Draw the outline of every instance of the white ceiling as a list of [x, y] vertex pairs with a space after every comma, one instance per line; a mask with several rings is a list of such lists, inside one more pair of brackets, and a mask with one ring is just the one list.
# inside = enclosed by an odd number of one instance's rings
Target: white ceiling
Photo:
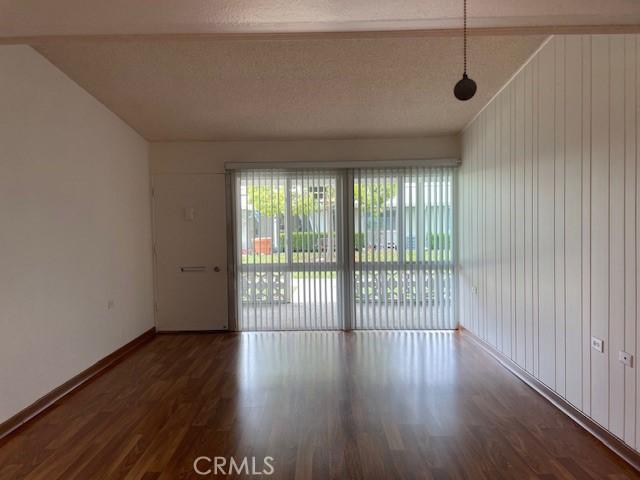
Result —
[[[457, 27], [461, 26], [462, 0], [6, 0], [0, 0], [0, 37], [19, 37], [65, 35], [172, 34], [201, 33], [304, 32], [436, 29]], [[638, 25], [640, 21], [640, 0], [469, 0], [470, 27], [536, 27], [590, 25]]]
[[459, 102], [453, 96], [452, 89], [462, 72], [462, 39], [458, 37], [403, 37], [221, 40], [190, 40], [74, 41], [57, 42], [35, 45], [41, 53], [149, 140], [198, 140], [332, 138], [415, 136], [457, 133], [540, 45], [544, 36], [479, 36], [470, 42], [469, 73], [478, 83], [478, 94], [469, 102]]
[[28, 43], [149, 140], [221, 140], [419, 136], [458, 133], [538, 47], [548, 32], [639, 31], [640, 0], [469, 0], [470, 50], [469, 74], [478, 82], [478, 94], [469, 102], [457, 102], [451, 90], [461, 73], [462, 53], [460, 33], [462, 0], [49, 0], [0, 0], [0, 43]]

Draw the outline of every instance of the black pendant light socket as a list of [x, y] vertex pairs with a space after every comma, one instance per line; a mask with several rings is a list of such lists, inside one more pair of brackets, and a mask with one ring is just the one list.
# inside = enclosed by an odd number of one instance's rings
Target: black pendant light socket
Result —
[[454, 94], [457, 99], [462, 101], [466, 101], [470, 99], [476, 94], [477, 86], [474, 80], [468, 77], [466, 73], [464, 73], [461, 80], [457, 82], [454, 88]]

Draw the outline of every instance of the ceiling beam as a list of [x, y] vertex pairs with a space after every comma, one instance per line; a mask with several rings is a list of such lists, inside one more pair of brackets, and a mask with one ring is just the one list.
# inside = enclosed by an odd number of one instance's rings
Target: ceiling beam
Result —
[[[0, 44], [40, 44], [54, 42], [81, 41], [85, 42], [159, 40], [183, 41], [198, 40], [287, 40], [304, 39], [407, 38], [462, 36], [462, 28], [445, 28], [441, 29], [383, 30], [323, 31], [287, 32], [236, 32], [194, 33], [166, 34], [135, 34], [119, 35], [115, 34], [95, 35], [56, 35], [0, 37]], [[640, 25], [625, 25], [573, 25], [510, 27], [480, 28], [470, 28], [467, 33], [471, 36], [555, 35], [592, 34], [619, 34], [640, 33]]]

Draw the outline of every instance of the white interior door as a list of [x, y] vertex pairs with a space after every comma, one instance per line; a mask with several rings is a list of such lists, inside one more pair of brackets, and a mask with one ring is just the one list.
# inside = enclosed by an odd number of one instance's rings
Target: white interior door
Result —
[[184, 174], [160, 174], [154, 176], [154, 217], [157, 306], [157, 322], [159, 331], [206, 330], [227, 330], [227, 281], [225, 179], [223, 174], [198, 175]]

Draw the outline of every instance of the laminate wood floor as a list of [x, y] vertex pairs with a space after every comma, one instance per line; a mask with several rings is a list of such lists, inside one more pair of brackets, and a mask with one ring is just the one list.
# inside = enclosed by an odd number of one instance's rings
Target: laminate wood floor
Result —
[[289, 332], [231, 334], [161, 335], [15, 433], [0, 442], [0, 479], [145, 479], [232, 478], [244, 475], [197, 476], [192, 466], [197, 456], [234, 458], [242, 469], [242, 456], [255, 457], [257, 471], [263, 468], [263, 457], [273, 456], [273, 475], [253, 478], [302, 479], [394, 479], [467, 478], [471, 479], [638, 478], [635, 471], [504, 368], [478, 346], [458, 333], [424, 332]]

